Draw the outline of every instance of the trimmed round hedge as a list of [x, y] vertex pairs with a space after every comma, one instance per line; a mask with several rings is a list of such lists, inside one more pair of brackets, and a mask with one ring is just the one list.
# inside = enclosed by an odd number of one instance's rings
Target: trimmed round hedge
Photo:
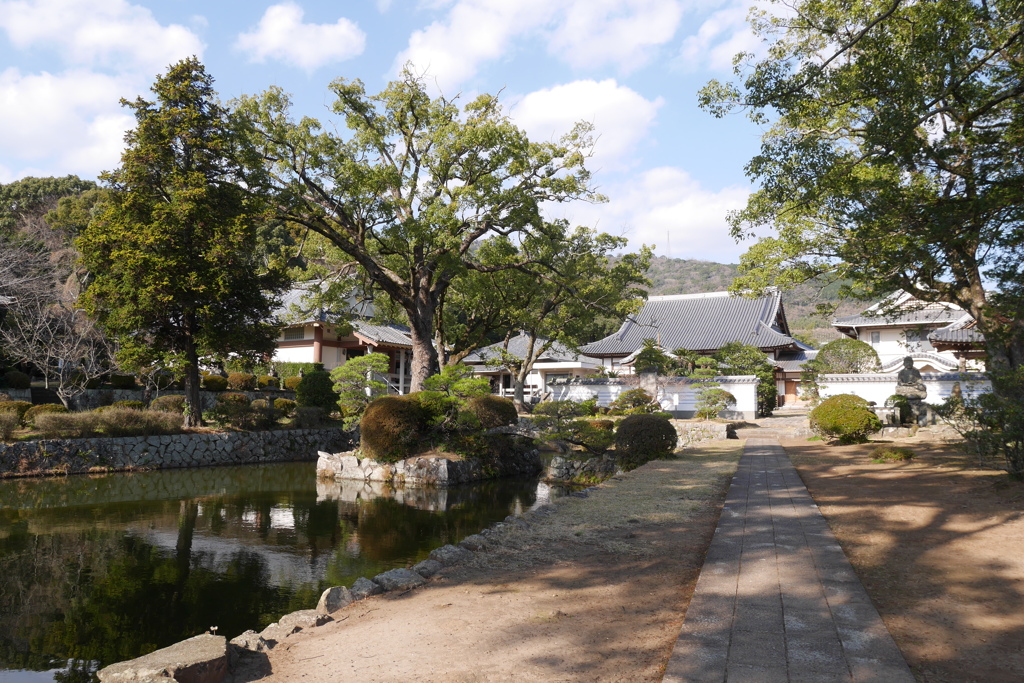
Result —
[[0, 412], [12, 412], [17, 414], [19, 423], [22, 422], [27, 411], [33, 407], [32, 402], [20, 401], [5, 401], [0, 403]]
[[228, 388], [228, 379], [217, 375], [205, 375], [202, 380], [202, 384], [203, 388], [209, 391], [219, 392], [224, 391]]
[[35, 426], [35, 420], [36, 416], [43, 414], [64, 413], [68, 412], [67, 408], [61, 404], [41, 404], [34, 405], [24, 413], [22, 420], [26, 425]]
[[283, 416], [287, 417], [292, 414], [296, 407], [296, 402], [292, 400], [283, 398], [276, 398], [273, 402], [274, 408], [280, 412]]
[[877, 416], [869, 408], [865, 399], [849, 394], [841, 394], [827, 399], [811, 411], [809, 418], [809, 426], [816, 435], [837, 440], [841, 443], [856, 443], [866, 441], [868, 435], [881, 429], [881, 423]]
[[652, 460], [669, 456], [675, 451], [678, 437], [674, 427], [666, 418], [648, 414], [635, 414], [627, 417], [619, 423], [615, 438], [616, 452], [619, 463], [624, 469], [632, 469]]
[[324, 371], [315, 371], [306, 373], [296, 387], [296, 401], [299, 406], [306, 407], [319, 407], [327, 415], [338, 411], [338, 405], [339, 395], [334, 391], [333, 383], [328, 372]]
[[360, 422], [361, 447], [364, 454], [378, 461], [388, 463], [397, 462], [411, 456], [419, 444], [425, 419], [424, 410], [418, 401], [407, 397], [383, 396], [374, 400], [366, 407]]
[[257, 379], [255, 375], [249, 373], [233, 372], [228, 375], [227, 380], [229, 388], [235, 391], [254, 391], [257, 386]]
[[480, 395], [470, 399], [465, 408], [478, 419], [483, 429], [488, 429], [517, 424], [518, 416], [513, 400], [493, 395]]
[[172, 394], [157, 397], [150, 403], [150, 409], [158, 411], [175, 413], [180, 415], [184, 415], [186, 401], [184, 395]]

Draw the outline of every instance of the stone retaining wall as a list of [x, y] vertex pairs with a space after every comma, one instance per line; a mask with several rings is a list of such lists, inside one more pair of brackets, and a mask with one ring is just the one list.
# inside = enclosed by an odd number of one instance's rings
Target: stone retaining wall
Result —
[[544, 477], [545, 481], [587, 484], [591, 484], [603, 481], [615, 475], [620, 469], [614, 456], [609, 454], [585, 459], [570, 459], [560, 456], [553, 456], [545, 469]]
[[31, 402], [31, 389], [26, 389], [0, 388], [0, 394], [5, 394], [9, 396], [11, 401], [20, 401]]
[[677, 449], [707, 441], [737, 438], [736, 433], [736, 423], [708, 421], [695, 422], [671, 420], [678, 436]]
[[70, 474], [113, 469], [162, 469], [312, 460], [320, 449], [340, 450], [351, 446], [351, 434], [340, 429], [291, 429], [260, 432], [201, 433], [140, 437], [41, 440], [0, 445], [0, 476], [39, 474]]
[[384, 482], [393, 486], [429, 486], [444, 487], [498, 477], [535, 474], [543, 469], [539, 452], [536, 448], [519, 448], [495, 464], [476, 459], [455, 460], [434, 456], [413, 457], [394, 463], [383, 463], [360, 456], [358, 451], [336, 453], [320, 452], [317, 464], [317, 478], [329, 480], [350, 480], [364, 482]]

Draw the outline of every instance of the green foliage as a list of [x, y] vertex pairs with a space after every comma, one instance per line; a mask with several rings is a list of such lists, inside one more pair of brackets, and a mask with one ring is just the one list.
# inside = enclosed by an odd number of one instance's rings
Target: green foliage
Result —
[[330, 378], [333, 382], [333, 388], [338, 396], [337, 402], [344, 416], [344, 425], [346, 429], [352, 429], [359, 424], [363, 411], [373, 398], [387, 391], [387, 384], [377, 378], [388, 372], [390, 360], [386, 354], [372, 353], [350, 359], [330, 372]]
[[237, 184], [249, 159], [234, 117], [218, 104], [211, 78], [194, 57], [171, 66], [152, 86], [157, 101], [138, 100], [123, 103], [134, 112], [137, 127], [128, 133], [119, 168], [102, 176], [112, 190], [103, 210], [75, 242], [94, 279], [82, 298], [85, 307], [130, 355], [139, 346], [181, 370], [189, 409], [183, 418], [190, 426], [199, 425], [199, 356], [255, 355], [272, 352], [278, 328], [268, 322], [275, 304], [274, 297], [286, 285], [282, 271], [263, 262], [253, 248], [263, 207], [251, 193]]
[[334, 390], [330, 374], [325, 371], [307, 372], [296, 388], [296, 403], [302, 407], [317, 407], [322, 409], [326, 416], [338, 410], [338, 395]]
[[81, 179], [73, 175], [61, 177], [38, 178], [29, 176], [7, 184], [0, 184], [0, 235], [13, 232], [21, 221], [32, 218], [41, 218], [52, 204], [61, 198], [74, 196], [92, 190], [97, 186], [94, 182]]
[[4, 378], [5, 385], [9, 388], [23, 390], [31, 388], [31, 377], [25, 373], [15, 370], [10, 370], [5, 373]]
[[872, 461], [879, 462], [909, 461], [915, 457], [915, 453], [911, 449], [890, 445], [883, 445], [872, 450], [870, 454]]
[[898, 408], [897, 415], [898, 422], [901, 424], [906, 424], [910, 422], [912, 417], [912, 413], [909, 400], [906, 396], [894, 394], [890, 396], [885, 400], [884, 405], [888, 407], [894, 407]]
[[696, 415], [704, 420], [716, 418], [720, 412], [730, 405], [736, 405], [736, 398], [731, 393], [716, 386], [702, 385], [697, 391]]
[[650, 373], [665, 374], [671, 362], [670, 360], [658, 346], [655, 339], [645, 339], [643, 342], [643, 347], [634, 359], [634, 369], [636, 373]]
[[171, 394], [158, 397], [151, 402], [150, 409], [159, 411], [175, 413], [181, 415], [184, 413], [185, 405], [185, 396], [178, 394]]
[[36, 426], [45, 438], [86, 438], [98, 436], [117, 437], [159, 435], [181, 433], [181, 420], [176, 414], [158, 411], [143, 411], [131, 409], [109, 407], [101, 412], [97, 411], [78, 413], [47, 413], [36, 416]]
[[562, 441], [578, 446], [595, 455], [603, 454], [614, 441], [614, 423], [609, 420], [586, 420], [577, 418], [589, 415], [588, 408], [581, 403], [565, 400], [544, 402], [536, 406], [533, 415], [533, 425], [545, 440]]
[[301, 373], [319, 371], [323, 371], [324, 367], [322, 363], [277, 362], [274, 365], [280, 377], [286, 379], [294, 377], [299, 377]]
[[879, 368], [879, 356], [872, 346], [862, 341], [848, 338], [841, 338], [825, 344], [819, 351], [816, 357], [810, 363], [818, 373], [825, 374], [866, 373], [877, 372]]
[[257, 387], [257, 380], [255, 375], [248, 373], [236, 372], [228, 373], [227, 382], [230, 389], [237, 391], [255, 391]]
[[381, 462], [391, 463], [404, 459], [415, 453], [422, 445], [422, 439], [426, 418], [424, 410], [419, 401], [408, 397], [382, 396], [371, 402], [364, 411], [360, 424], [361, 449], [365, 455]]
[[[753, 30], [766, 43], [762, 58], [737, 58], [737, 84], [709, 83], [700, 96], [702, 105], [717, 116], [741, 106], [765, 129], [760, 152], [746, 167], [757, 191], [750, 196], [746, 208], [730, 216], [734, 237], [746, 237], [770, 229], [743, 257], [734, 289], [759, 291], [770, 285], [786, 286], [816, 277], [848, 281], [841, 294], [877, 301], [898, 288], [922, 301], [958, 303], [977, 320], [977, 330], [984, 334], [990, 368], [1014, 376], [1024, 365], [1024, 305], [1020, 275], [1024, 270], [1024, 219], [1024, 164], [1020, 163], [1024, 111], [1021, 107], [1021, 6], [1019, 0], [910, 2], [823, 0], [798, 0], [780, 7], [780, 16], [752, 13]], [[1011, 410], [1015, 404], [1004, 396], [1002, 405]]]
[[[292, 120], [289, 98], [276, 86], [257, 97], [242, 98], [239, 111], [251, 124], [253, 144], [274, 161], [248, 179], [248, 185], [272, 191], [287, 217], [323, 236], [364, 268], [368, 277], [404, 310], [417, 341], [413, 349], [413, 390], [438, 368], [437, 351], [430, 342], [436, 329], [435, 316], [453, 281], [477, 263], [476, 243], [497, 232], [523, 244], [532, 236], [541, 236], [546, 226], [540, 218], [540, 204], [585, 199], [598, 200], [583, 164], [593, 143], [590, 125], [580, 124], [559, 142], [532, 142], [512, 122], [493, 95], [480, 95], [461, 109], [453, 100], [429, 97], [427, 81], [406, 70], [377, 95], [368, 95], [362, 82], [337, 79], [331, 85], [334, 113], [345, 120], [350, 130], [340, 134], [312, 119]], [[504, 265], [505, 270], [526, 264], [518, 260]]]
[[616, 456], [619, 464], [624, 470], [630, 470], [651, 460], [667, 457], [675, 451], [678, 438], [676, 431], [669, 421], [654, 415], [635, 414], [627, 417], [620, 422], [615, 437]]
[[774, 367], [765, 354], [756, 347], [736, 341], [728, 343], [719, 349], [714, 355], [720, 366], [720, 373], [727, 375], [755, 375], [759, 382], [757, 392], [758, 414], [762, 416], [770, 416], [777, 403], [777, 391]]
[[841, 443], [858, 443], [867, 441], [868, 435], [881, 429], [881, 424], [878, 418], [869, 408], [866, 400], [850, 394], [841, 394], [827, 399], [811, 411], [808, 424], [814, 433], [827, 438], [836, 439]]
[[943, 419], [964, 437], [964, 448], [983, 462], [1001, 455], [1011, 479], [1024, 480], [1024, 368], [1012, 373], [998, 370], [988, 372], [995, 391], [981, 394], [973, 398], [950, 397], [937, 409]]
[[228, 379], [218, 375], [214, 375], [205, 375], [202, 380], [203, 388], [209, 391], [218, 392], [225, 391], [228, 387]]
[[268, 375], [260, 375], [257, 380], [259, 389], [264, 390], [271, 390], [278, 389], [280, 385], [279, 378]]
[[0, 412], [8, 413], [8, 412], [17, 414], [18, 422], [22, 422], [27, 411], [32, 408], [32, 403], [24, 401], [4, 401], [0, 403]]
[[292, 428], [307, 429], [314, 429], [322, 426], [326, 417], [325, 412], [322, 408], [314, 406], [298, 406], [294, 408], [294, 412], [291, 424]]
[[35, 419], [37, 415], [48, 413], [68, 413], [67, 408], [61, 404], [39, 404], [34, 405], [25, 412], [21, 419], [26, 426], [35, 426]]
[[510, 399], [487, 394], [470, 397], [466, 403], [466, 410], [474, 416], [482, 429], [491, 429], [518, 424], [518, 416], [515, 405]]
[[649, 393], [642, 389], [637, 388], [625, 391], [616, 398], [609, 406], [609, 413], [615, 415], [625, 415], [648, 414], [660, 411], [661, 407]]
[[136, 380], [134, 376], [130, 375], [113, 374], [108, 378], [108, 382], [112, 388], [119, 390], [132, 390], [137, 388]]
[[276, 398], [273, 402], [273, 407], [285, 417], [290, 417], [297, 406], [296, 402], [292, 400], [283, 398]]
[[228, 404], [233, 405], [248, 406], [251, 404], [251, 400], [247, 394], [238, 392], [221, 392], [216, 397], [216, 404]]
[[302, 377], [296, 375], [288, 377], [284, 380], [284, 386], [286, 390], [291, 391], [296, 391], [299, 384], [301, 383]]
[[483, 377], [475, 377], [471, 368], [463, 365], [448, 365], [441, 372], [428, 378], [423, 383], [423, 391], [418, 392], [418, 401], [427, 414], [431, 429], [443, 439], [456, 435], [461, 432], [471, 432], [481, 428], [475, 417], [465, 409], [468, 401], [476, 396], [490, 395], [489, 380]]

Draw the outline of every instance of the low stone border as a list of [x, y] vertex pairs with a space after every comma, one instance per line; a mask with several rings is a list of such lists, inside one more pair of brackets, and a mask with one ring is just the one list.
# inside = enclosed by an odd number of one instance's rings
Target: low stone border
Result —
[[141, 437], [37, 440], [0, 445], [0, 476], [28, 476], [52, 474], [73, 474], [115, 470], [180, 468], [309, 460], [320, 449], [341, 449], [351, 445], [351, 435], [343, 430], [336, 429], [294, 429], [257, 432], [232, 432], [196, 433]]

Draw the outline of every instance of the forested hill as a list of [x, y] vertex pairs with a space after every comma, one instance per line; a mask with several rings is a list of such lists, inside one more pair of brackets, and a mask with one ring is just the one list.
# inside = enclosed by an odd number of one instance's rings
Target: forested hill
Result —
[[[710, 292], [727, 290], [738, 273], [738, 264], [724, 264], [705, 261], [656, 256], [652, 261], [648, 276], [652, 283], [650, 295], [686, 294]], [[783, 293], [783, 302], [791, 329], [818, 332], [814, 336], [833, 337], [830, 321], [814, 315], [818, 303], [839, 304], [837, 315], [855, 314], [867, 306], [862, 303], [839, 302], [835, 294], [836, 286], [826, 287], [823, 291], [808, 284]]]

